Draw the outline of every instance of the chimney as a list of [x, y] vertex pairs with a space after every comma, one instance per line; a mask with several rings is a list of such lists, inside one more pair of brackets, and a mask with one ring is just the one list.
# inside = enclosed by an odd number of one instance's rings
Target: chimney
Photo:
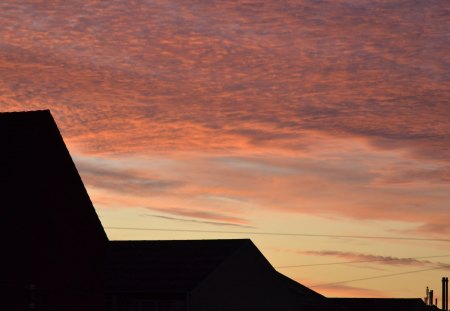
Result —
[[448, 311], [448, 277], [443, 277], [442, 280], [442, 310], [444, 311]]
[[429, 295], [429, 305], [432, 306], [433, 304], [433, 290], [430, 290]]
[[448, 277], [445, 277], [445, 310], [448, 311]]

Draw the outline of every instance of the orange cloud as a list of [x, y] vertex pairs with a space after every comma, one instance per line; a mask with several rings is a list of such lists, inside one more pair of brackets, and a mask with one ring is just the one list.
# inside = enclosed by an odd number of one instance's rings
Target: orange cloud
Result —
[[115, 152], [154, 152], [158, 150], [194, 150], [203, 149], [242, 150], [255, 148], [292, 150], [296, 151], [304, 146], [304, 132], [312, 130], [339, 137], [368, 139], [373, 146], [384, 149], [401, 148], [411, 150], [416, 156], [444, 160], [449, 158], [448, 135], [449, 131], [447, 101], [449, 94], [447, 71], [448, 61], [446, 45], [449, 41], [445, 13], [449, 9], [443, 4], [424, 6], [419, 3], [406, 7], [397, 2], [351, 3], [344, 1], [323, 5], [308, 1], [270, 1], [261, 6], [232, 3], [196, 3], [162, 2], [130, 4], [124, 1], [116, 0], [105, 6], [93, 1], [67, 4], [50, 3], [20, 4], [3, 2], [1, 14], [3, 46], [0, 57], [2, 65], [2, 108], [6, 110], [52, 108], [61, 123], [65, 136], [92, 153]]
[[[324, 136], [320, 143], [311, 144], [310, 149], [297, 156], [286, 154], [269, 155], [260, 153], [232, 156], [225, 153], [177, 153], [156, 155], [149, 157], [109, 157], [105, 156], [94, 158], [84, 155], [75, 158], [83, 178], [89, 187], [98, 188], [129, 197], [131, 201], [140, 202], [133, 205], [162, 210], [181, 215], [183, 210], [201, 211], [204, 216], [213, 210], [229, 220], [235, 217], [236, 223], [241, 223], [254, 208], [279, 213], [294, 213], [324, 216], [334, 216], [361, 220], [402, 221], [417, 226], [416, 233], [427, 231], [427, 235], [445, 235], [445, 225], [449, 220], [446, 208], [449, 190], [447, 183], [440, 178], [423, 178], [423, 174], [409, 175], [408, 179], [401, 177], [413, 169], [417, 172], [423, 167], [424, 172], [429, 171], [428, 163], [415, 160], [407, 160], [400, 154], [373, 150], [367, 146], [334, 139], [346, 151], [343, 155], [328, 146]], [[381, 165], [392, 169], [380, 169]]]
[[[27, 3], [3, 2], [0, 6], [2, 44], [0, 50], [1, 82], [0, 108], [4, 111], [51, 108], [69, 146], [82, 154], [107, 158], [115, 155], [176, 158], [186, 175], [182, 177], [167, 171], [180, 166], [148, 169], [107, 171], [78, 162], [88, 185], [143, 196], [162, 194], [189, 197], [233, 197], [271, 210], [341, 216], [360, 219], [397, 219], [417, 223], [418, 233], [446, 234], [450, 147], [448, 57], [448, 7], [438, 3], [427, 6], [417, 3], [407, 7], [395, 2], [353, 3], [338, 1], [325, 6], [309, 1], [269, 1], [260, 6], [223, 2], [180, 3], [174, 2], [134, 3], [116, 0], [105, 6], [97, 2], [62, 4], [53, 2]], [[198, 155], [186, 157], [186, 151]]]
[[[165, 220], [181, 222], [188, 223], [201, 224], [205, 224], [217, 226], [224, 226], [242, 228], [249, 228], [253, 229], [256, 227], [243, 225], [232, 222], [222, 222], [201, 220], [181, 218], [177, 217], [165, 216], [159, 215], [145, 214], [140, 215], [143, 216], [157, 218]], [[201, 213], [189, 211], [189, 214], [185, 211], [177, 209], [173, 210], [163, 209], [159, 211], [166, 213], [169, 212], [175, 214], [182, 214], [193, 217], [198, 218], [206, 218], [208, 219], [213, 218], [217, 219], [219, 215], [215, 215], [211, 213], [207, 213], [201, 212]], [[243, 221], [235, 218], [230, 221], [238, 221], [242, 222]], [[229, 218], [225, 220], [230, 220]]]
[[233, 1], [60, 1], [0, 2], [0, 111], [51, 109], [95, 204], [105, 208], [151, 207], [158, 216], [258, 227], [256, 213], [262, 212], [350, 219], [365, 223], [394, 221], [409, 224], [402, 234], [448, 237], [449, 224], [450, 108], [449, 48], [450, 8], [445, 1], [404, 3], [396, 0], [360, 1], [356, 0], [318, 1], [271, 0], [260, 3]]
[[[383, 265], [398, 266], [422, 266], [426, 265], [430, 266], [441, 266], [448, 269], [449, 265], [445, 263], [437, 262], [416, 258], [404, 258], [389, 256], [385, 256], [370, 254], [366, 254], [354, 252], [335, 251], [329, 250], [324, 251], [304, 251], [300, 252], [301, 254], [315, 256], [320, 256], [342, 258], [346, 260], [350, 260], [349, 264], [350, 263], [355, 262], [379, 264]], [[442, 255], [443, 258], [447, 256]], [[428, 258], [425, 255], [424, 258]]]
[[385, 298], [388, 296], [384, 292], [377, 290], [370, 289], [339, 284], [339, 285], [322, 286], [318, 287], [314, 287], [314, 290], [318, 291], [323, 295], [329, 297], [354, 297], [363, 298], [367, 297], [374, 298]]

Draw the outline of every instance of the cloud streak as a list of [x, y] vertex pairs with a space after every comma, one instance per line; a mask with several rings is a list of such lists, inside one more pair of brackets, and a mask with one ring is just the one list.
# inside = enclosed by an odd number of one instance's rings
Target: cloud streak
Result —
[[395, 222], [403, 227], [390, 230], [425, 237], [447, 237], [449, 233], [450, 167], [450, 55], [450, 8], [447, 1], [361, 0], [314, 1], [310, 0], [226, 1], [65, 1], [7, 1], [0, 2], [0, 111], [51, 109], [95, 204], [105, 207], [135, 208], [148, 206], [165, 217], [260, 227], [260, 214], [298, 219], [305, 215], [349, 220], [379, 230], [376, 224]]
[[[324, 217], [336, 216], [365, 221], [376, 220], [400, 220], [414, 225], [416, 229], [409, 229], [409, 233], [431, 236], [446, 236], [446, 224], [449, 219], [447, 208], [450, 190], [443, 171], [435, 176], [433, 172], [438, 171], [437, 166], [415, 160], [406, 160], [396, 152], [374, 152], [369, 146], [337, 139], [330, 140], [323, 137], [308, 154], [290, 155], [263, 155], [257, 153], [231, 156], [222, 153], [210, 154], [189, 153], [117, 158], [77, 156], [75, 160], [82, 176], [88, 186], [111, 191], [126, 196], [138, 206], [150, 206], [167, 210], [180, 215], [214, 219], [212, 212], [227, 215], [228, 220], [242, 222], [256, 206], [262, 210], [280, 213], [308, 214]], [[188, 209], [197, 210], [197, 215], [186, 215]], [[335, 151], [338, 145], [345, 153]], [[181, 209], [173, 210], [174, 206]]]
[[[230, 2], [209, 2], [181, 3], [177, 1], [132, 4], [116, 0], [107, 5], [86, 1], [60, 5], [53, 3], [1, 3], [2, 29], [0, 98], [2, 110], [51, 108], [69, 145], [86, 154], [104, 156], [124, 154], [171, 155], [183, 151], [236, 156], [236, 162], [253, 162], [259, 168], [279, 169], [306, 176], [304, 182], [289, 176], [287, 181], [274, 181], [287, 189], [304, 188], [298, 199], [279, 209], [319, 213], [337, 213], [356, 218], [394, 219], [406, 217], [408, 221], [419, 221], [425, 214], [431, 216], [417, 231], [442, 233], [448, 217], [440, 213], [447, 189], [430, 191], [429, 187], [448, 185], [449, 147], [449, 61], [448, 6], [439, 1], [403, 5], [401, 1], [350, 2], [268, 1], [263, 5], [240, 5]], [[183, 185], [156, 175], [132, 179], [125, 185], [116, 178], [91, 180], [102, 172], [84, 177], [91, 183], [116, 191], [123, 189], [141, 193], [166, 191]], [[331, 198], [318, 208], [309, 204], [308, 192]], [[280, 197], [261, 198], [269, 205], [290, 200], [295, 194], [288, 190]], [[285, 158], [299, 156], [322, 160], [299, 165]], [[400, 189], [417, 181], [425, 184], [414, 193]], [[277, 163], [255, 159], [253, 154], [278, 156]], [[384, 201], [398, 208], [399, 212], [381, 206]], [[327, 147], [341, 152], [323, 155]], [[385, 159], [373, 159], [381, 153], [387, 154]], [[351, 148], [359, 143], [365, 148]], [[427, 197], [438, 201], [429, 204]], [[387, 159], [397, 153], [395, 161]], [[359, 153], [366, 161], [356, 158]], [[259, 174], [258, 181], [267, 177]], [[376, 167], [368, 166], [375, 160]], [[353, 170], [348, 166], [359, 164]], [[353, 180], [352, 188], [346, 187]]]
[[78, 170], [82, 176], [85, 183], [95, 187], [109, 190], [115, 192], [140, 196], [148, 196], [166, 192], [170, 190], [178, 189], [183, 186], [182, 182], [160, 178], [154, 173], [148, 170], [139, 170], [136, 168], [124, 167], [118, 168], [111, 165], [112, 161], [92, 158], [90, 159], [79, 157], [76, 160]]
[[[153, 207], [146, 207], [149, 209], [155, 211], [167, 213], [175, 215], [186, 216], [194, 218], [205, 219], [217, 220], [219, 221], [226, 222], [231, 225], [233, 223], [238, 227], [239, 223], [244, 224], [248, 221], [238, 217], [237, 217], [218, 212], [214, 212], [203, 210], [187, 208], [171, 207], [163, 207], [159, 208]], [[239, 226], [245, 226], [241, 225]]]
[[162, 150], [256, 148], [301, 151], [308, 131], [348, 138], [365, 138], [375, 149], [405, 148], [415, 156], [442, 160], [449, 159], [448, 133], [449, 60], [446, 52], [450, 43], [447, 15], [448, 7], [444, 2], [434, 1], [427, 5], [416, 3], [406, 6], [400, 1], [377, 1], [370, 3], [291, 1], [268, 1], [263, 6], [228, 2], [207, 2], [181, 3], [177, 1], [132, 4], [116, 0], [106, 6], [91, 2], [64, 4], [2, 4], [2, 64], [2, 105], [8, 110], [52, 107], [63, 124], [73, 124], [64, 128], [64, 134], [89, 152], [136, 152]]
[[[202, 220], [190, 219], [182, 218], [166, 216], [149, 214], [143, 214], [140, 216], [152, 217], [157, 218], [174, 221], [189, 223], [202, 224], [218, 226], [228, 226], [233, 227], [244, 228], [248, 229], [249, 228], [253, 229], [256, 227], [251, 226], [247, 226], [234, 223], [224, 222], [200, 221]], [[166, 211], [165, 208], [164, 211]]]
[[330, 297], [357, 297], [362, 298], [366, 297], [375, 298], [385, 298], [388, 296], [383, 291], [364, 288], [362, 287], [358, 287], [340, 284], [335, 284], [337, 285], [321, 286], [315, 289], [325, 296]]
[[[315, 256], [319, 256], [341, 258], [350, 261], [347, 263], [371, 263], [392, 266], [430, 266], [443, 267], [450, 270], [449, 264], [427, 260], [425, 260], [418, 258], [404, 258], [398, 257], [367, 254], [352, 252], [334, 251], [328, 250], [323, 251], [304, 251], [300, 252], [301, 254]], [[446, 257], [443, 255], [441, 256], [429, 256], [430, 257]], [[422, 258], [428, 258], [428, 256], [424, 256]]]

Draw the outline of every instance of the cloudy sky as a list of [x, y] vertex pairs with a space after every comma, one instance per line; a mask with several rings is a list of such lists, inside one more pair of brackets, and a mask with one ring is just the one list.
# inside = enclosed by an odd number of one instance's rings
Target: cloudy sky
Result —
[[[279, 271], [328, 296], [422, 297], [427, 284], [440, 296], [440, 276], [450, 274], [450, 269], [441, 267], [450, 264], [450, 2], [446, 0], [307, 0], [223, 1], [203, 0], [19, 1], [0, 2], [0, 111], [51, 109], [110, 239], [162, 239], [251, 238]], [[416, 240], [373, 239], [378, 236], [415, 238]], [[167, 231], [120, 229], [116, 227], [162, 229]], [[294, 233], [299, 235], [260, 235], [251, 233]], [[211, 232], [186, 232], [181, 230], [215, 231]]]

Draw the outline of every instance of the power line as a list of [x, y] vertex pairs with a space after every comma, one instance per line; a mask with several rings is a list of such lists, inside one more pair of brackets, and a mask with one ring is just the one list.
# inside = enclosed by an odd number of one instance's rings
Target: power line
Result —
[[279, 269], [294, 268], [306, 267], [319, 266], [335, 265], [346, 264], [360, 263], [381, 262], [386, 262], [402, 260], [417, 259], [435, 258], [450, 257], [450, 255], [438, 255], [434, 256], [428, 256], [416, 257], [402, 258], [380, 259], [369, 260], [353, 261], [346, 261], [336, 262], [326, 263], [306, 264], [296, 265], [276, 266], [275, 268]]
[[320, 284], [309, 286], [310, 287], [317, 287], [332, 286], [347, 283], [361, 281], [376, 279], [390, 277], [402, 275], [418, 273], [427, 271], [443, 269], [450, 268], [450, 265], [446, 265], [437, 267], [418, 270], [389, 274], [380, 275], [371, 277], [362, 278], [343, 281], [334, 282], [330, 283]]
[[381, 236], [353, 235], [342, 235], [320, 234], [294, 233], [265, 232], [232, 231], [204, 230], [176, 229], [147, 228], [127, 227], [104, 227], [105, 229], [116, 230], [125, 230], [148, 231], [178, 232], [203, 233], [230, 234], [260, 235], [283, 236], [311, 237], [326, 238], [341, 238], [364, 239], [373, 239], [396, 240], [426, 241], [446, 242], [450, 242], [450, 239], [426, 238], [403, 237]]

